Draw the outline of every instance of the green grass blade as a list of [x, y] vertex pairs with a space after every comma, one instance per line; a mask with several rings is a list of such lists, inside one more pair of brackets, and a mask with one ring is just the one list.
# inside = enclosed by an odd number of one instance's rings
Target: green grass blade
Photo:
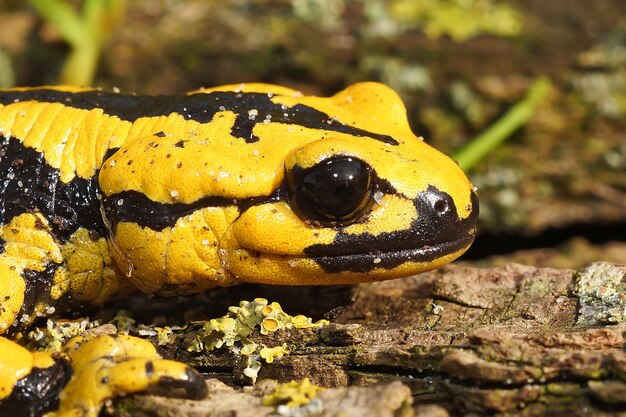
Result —
[[57, 30], [71, 48], [60, 75], [60, 83], [65, 84], [83, 86], [91, 85], [96, 71], [103, 41], [122, 17], [125, 7], [125, 0], [85, 0], [80, 14], [68, 3], [63, 0], [29, 0], [30, 4], [37, 13]]
[[463, 170], [470, 170], [490, 152], [510, 137], [515, 131], [529, 120], [534, 113], [537, 106], [549, 91], [551, 84], [548, 78], [543, 77], [538, 79], [532, 84], [524, 98], [516, 104], [505, 114], [485, 131], [452, 156], [459, 164]]
[[86, 34], [89, 30], [82, 18], [78, 14], [70, 5], [61, 0], [29, 0], [31, 7], [57, 30], [62, 37], [67, 42], [74, 48], [84, 42]]

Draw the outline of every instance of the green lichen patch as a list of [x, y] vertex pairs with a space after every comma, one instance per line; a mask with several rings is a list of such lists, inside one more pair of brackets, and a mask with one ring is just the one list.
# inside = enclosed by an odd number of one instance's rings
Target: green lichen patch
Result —
[[595, 262], [576, 274], [573, 289], [573, 293], [579, 297], [580, 308], [578, 318], [578, 324], [589, 326], [601, 324], [614, 324], [626, 321], [626, 266], [603, 262]]
[[522, 26], [519, 12], [507, 5], [494, 3], [488, 0], [450, 0], [446, 1], [434, 0], [422, 1], [396, 0], [392, 2], [391, 11], [392, 15], [404, 23], [422, 28], [428, 37], [437, 38], [446, 35], [459, 42], [463, 41], [481, 34], [490, 34], [500, 36], [516, 36], [520, 34]]
[[101, 326], [100, 321], [92, 321], [87, 318], [79, 320], [59, 320], [47, 319], [46, 328], [36, 328], [29, 332], [26, 336], [29, 345], [34, 349], [42, 351], [59, 351], [67, 341], [74, 337], [88, 332], [105, 333], [115, 333], [115, 327], [108, 325]]
[[286, 344], [274, 347], [260, 346], [248, 337], [256, 330], [264, 336], [274, 332], [285, 329], [297, 329], [319, 327], [329, 324], [325, 319], [315, 322], [310, 318], [302, 315], [292, 316], [283, 311], [281, 305], [275, 302], [269, 303], [267, 299], [257, 298], [252, 301], [241, 301], [238, 306], [231, 306], [228, 313], [223, 317], [206, 322], [201, 333], [195, 337], [188, 350], [195, 352], [210, 351], [224, 347], [229, 348], [232, 352], [247, 356], [247, 366], [242, 373], [255, 382], [263, 360], [267, 363], [272, 363], [274, 359], [289, 353]]

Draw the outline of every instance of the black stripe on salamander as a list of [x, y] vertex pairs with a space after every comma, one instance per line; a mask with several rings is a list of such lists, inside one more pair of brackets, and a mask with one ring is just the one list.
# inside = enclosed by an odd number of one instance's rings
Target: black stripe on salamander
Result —
[[272, 101], [268, 94], [256, 93], [217, 92], [170, 96], [139, 96], [98, 91], [88, 91], [71, 93], [50, 89], [37, 89], [22, 91], [0, 91], [0, 104], [8, 104], [18, 101], [36, 100], [42, 102], [57, 102], [70, 107], [90, 110], [98, 107], [108, 114], [131, 122], [143, 117], [165, 116], [174, 113], [180, 114], [186, 119], [204, 123], [209, 122], [218, 111], [230, 111], [237, 114], [236, 121], [232, 129], [232, 135], [251, 143], [260, 140], [252, 134], [254, 126], [268, 119], [274, 122], [299, 125], [308, 128], [338, 132], [360, 137], [369, 137], [393, 145], [398, 145], [397, 141], [390, 136], [375, 133], [333, 121], [331, 116], [306, 105], [298, 104], [292, 107], [285, 107]]
[[81, 226], [105, 237], [105, 229], [99, 209], [99, 203], [96, 197], [98, 189], [96, 176], [89, 179], [75, 178], [68, 183], [61, 182], [59, 171], [46, 163], [43, 154], [32, 148], [26, 147], [19, 139], [0, 136], [0, 224], [7, 224], [15, 217], [25, 213], [39, 212], [43, 215], [56, 238], [64, 243]]
[[214, 207], [237, 206], [241, 214], [249, 207], [274, 201], [280, 201], [286, 198], [284, 188], [280, 188], [271, 195], [247, 198], [242, 200], [237, 200], [230, 198], [212, 196], [206, 197], [192, 203], [160, 203], [152, 201], [144, 194], [134, 191], [125, 191], [103, 198], [103, 205], [106, 217], [113, 227], [120, 222], [131, 222], [156, 231], [161, 231], [168, 227], [173, 227], [179, 218], [186, 216], [197, 210], [208, 207]]
[[233, 199], [221, 197], [206, 197], [190, 204], [180, 203], [174, 203], [168, 204], [155, 202], [151, 200], [143, 194], [136, 191], [124, 191], [119, 193], [103, 198], [103, 205], [106, 217], [113, 228], [120, 222], [131, 222], [158, 231], [174, 226], [177, 220], [199, 209], [206, 207], [221, 207], [234, 205]]
[[[37, 304], [42, 304], [52, 306], [60, 300], [51, 301], [50, 291], [54, 275], [60, 264], [56, 264], [50, 263], [44, 271], [37, 271], [29, 269], [25, 269], [22, 274], [25, 284], [24, 299], [19, 313], [17, 317], [18, 322], [29, 324], [33, 321], [34, 317], [31, 317]], [[18, 327], [20, 327], [20, 323], [17, 323]]]
[[47, 412], [58, 409], [59, 403], [59, 394], [69, 381], [72, 374], [72, 369], [70, 363], [65, 358], [55, 359], [55, 364], [46, 368], [33, 368], [29, 374], [17, 381], [10, 394], [6, 397], [0, 400], [0, 413], [3, 416], [20, 417], [37, 417], [41, 416]]
[[[478, 200], [475, 192], [471, 193], [472, 212], [466, 219], [459, 219], [457, 209], [450, 195], [431, 186], [427, 190], [419, 194], [413, 202], [418, 214], [407, 229], [380, 233], [376, 236], [369, 233], [355, 234], [343, 233], [341, 229], [332, 243], [311, 245], [303, 251], [327, 272], [334, 273], [347, 271], [364, 273], [379, 268], [391, 269], [408, 261], [421, 262], [428, 262], [448, 254], [456, 252], [468, 246], [474, 238], [474, 229], [478, 214]], [[440, 208], [446, 207], [445, 211]]]

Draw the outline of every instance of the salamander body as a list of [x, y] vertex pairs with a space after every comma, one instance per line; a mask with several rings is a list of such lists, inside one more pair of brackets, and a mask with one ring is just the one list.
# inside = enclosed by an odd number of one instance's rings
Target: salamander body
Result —
[[[479, 204], [472, 185], [454, 162], [416, 137], [407, 123], [405, 106], [393, 91], [377, 83], [358, 83], [330, 97], [305, 96], [288, 88], [263, 84], [232, 85], [200, 90], [179, 96], [140, 96], [65, 87], [46, 87], [0, 91], [0, 333], [31, 324], [36, 318], [85, 304], [99, 305], [138, 290], [163, 295], [188, 294], [243, 282], [296, 285], [324, 285], [392, 279], [434, 269], [460, 256], [472, 243]], [[0, 384], [0, 410], [15, 384]]]

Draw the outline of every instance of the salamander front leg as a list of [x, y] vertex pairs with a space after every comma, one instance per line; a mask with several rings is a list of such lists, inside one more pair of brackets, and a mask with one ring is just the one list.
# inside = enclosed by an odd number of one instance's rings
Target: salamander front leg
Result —
[[69, 341], [61, 352], [31, 352], [8, 339], [0, 338], [0, 416], [12, 415], [38, 417], [97, 417], [103, 405], [107, 400], [123, 395], [159, 388], [159, 394], [175, 389], [184, 391], [184, 398], [201, 399], [206, 395], [207, 389], [203, 378], [198, 372], [180, 362], [161, 359], [153, 345], [145, 340], [125, 335], [101, 335], [89, 340], [79, 336]]
[[96, 417], [105, 401], [120, 395], [136, 393], [152, 388], [176, 388], [184, 390], [186, 398], [201, 399], [206, 395], [207, 389], [202, 376], [196, 371], [181, 362], [161, 359], [153, 345], [145, 340], [125, 335], [104, 335], [85, 341], [80, 337], [71, 340], [64, 349], [64, 353], [69, 359], [72, 369], [72, 378], [60, 394], [59, 410], [48, 413], [45, 417]]

